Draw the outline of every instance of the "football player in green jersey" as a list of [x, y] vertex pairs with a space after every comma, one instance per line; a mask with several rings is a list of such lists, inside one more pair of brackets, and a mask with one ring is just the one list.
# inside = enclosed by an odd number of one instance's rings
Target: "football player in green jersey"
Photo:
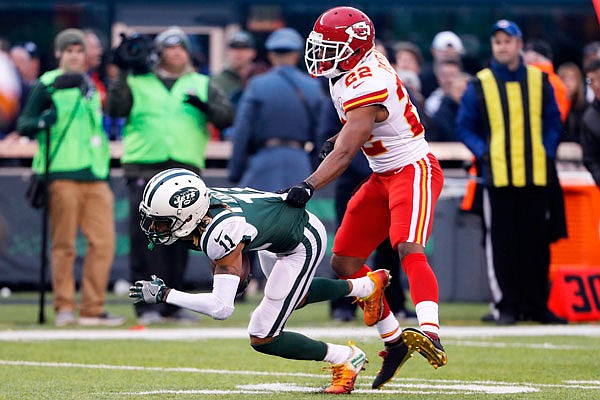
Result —
[[341, 280], [315, 277], [316, 270], [325, 253], [327, 237], [324, 226], [318, 218], [303, 208], [296, 208], [284, 202], [284, 195], [243, 188], [207, 188], [199, 175], [184, 169], [169, 169], [154, 176], [147, 184], [140, 205], [141, 227], [149, 239], [151, 247], [158, 244], [169, 245], [178, 240], [185, 241], [192, 249], [204, 252], [212, 262], [214, 270], [213, 288], [211, 293], [188, 293], [169, 288], [160, 278], [153, 276], [151, 281], [138, 281], [130, 289], [130, 296], [138, 302], [153, 303], [167, 302], [221, 320], [228, 318], [234, 312], [234, 300], [242, 279], [246, 277], [248, 268], [243, 268], [243, 254], [249, 251], [257, 251], [263, 272], [267, 278], [263, 298], [252, 314], [248, 329], [251, 346], [257, 351], [290, 359], [323, 361], [331, 363], [333, 379], [325, 393], [350, 393], [354, 387], [354, 382], [366, 361], [365, 353], [350, 341], [347, 346], [322, 342], [284, 329], [285, 323], [293, 311], [307, 304], [344, 296], [358, 297], [375, 309], [382, 309], [383, 290], [388, 285], [390, 277], [387, 270], [374, 271], [369, 276], [357, 279]]

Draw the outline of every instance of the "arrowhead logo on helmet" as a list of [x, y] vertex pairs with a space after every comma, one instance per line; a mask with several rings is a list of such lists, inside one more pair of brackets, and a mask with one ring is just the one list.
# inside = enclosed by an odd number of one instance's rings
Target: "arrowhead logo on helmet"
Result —
[[354, 38], [365, 41], [369, 38], [370, 34], [370, 26], [364, 21], [360, 21], [348, 27], [345, 32], [349, 37], [351, 41]]

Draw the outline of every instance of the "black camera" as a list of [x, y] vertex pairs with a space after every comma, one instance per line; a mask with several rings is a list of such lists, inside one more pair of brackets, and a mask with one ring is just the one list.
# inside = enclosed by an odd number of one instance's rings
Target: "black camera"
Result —
[[141, 74], [150, 72], [154, 59], [155, 50], [151, 40], [147, 37], [136, 33], [130, 36], [121, 33], [122, 42], [118, 47], [114, 49], [112, 56], [112, 62], [121, 69], [130, 71], [134, 74]]

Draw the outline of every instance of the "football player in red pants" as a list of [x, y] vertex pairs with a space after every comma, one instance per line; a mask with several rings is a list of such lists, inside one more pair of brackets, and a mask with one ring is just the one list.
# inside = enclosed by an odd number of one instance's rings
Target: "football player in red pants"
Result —
[[419, 327], [402, 329], [386, 303], [381, 311], [376, 307], [364, 307], [365, 324], [376, 326], [385, 345], [383, 365], [372, 386], [378, 388], [391, 379], [404, 362], [417, 350], [435, 368], [447, 364], [446, 354], [439, 340], [438, 287], [436, 278], [424, 253], [424, 248], [431, 231], [435, 205], [443, 185], [443, 173], [424, 136], [424, 128], [404, 86], [394, 69], [383, 55], [374, 49], [374, 27], [369, 17], [359, 10], [349, 7], [336, 7], [325, 12], [317, 20], [307, 40], [305, 59], [308, 71], [313, 77], [323, 76], [329, 79], [330, 94], [339, 116], [344, 124], [340, 132], [325, 143], [321, 151], [326, 156], [315, 172], [304, 181], [287, 189], [287, 202], [298, 207], [304, 206], [314, 192], [336, 179], [346, 169], [357, 152], [362, 149], [367, 158], [373, 173], [349, 201], [347, 209], [334, 241], [332, 267], [341, 278], [350, 279], [364, 276], [371, 270], [364, 262], [380, 243], [389, 235], [393, 247], [397, 249], [409, 282], [411, 296], [416, 309]]

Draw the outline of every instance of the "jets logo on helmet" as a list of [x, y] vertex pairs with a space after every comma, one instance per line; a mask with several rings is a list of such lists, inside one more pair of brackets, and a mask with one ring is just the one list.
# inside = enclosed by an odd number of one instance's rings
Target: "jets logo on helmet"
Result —
[[172, 244], [178, 239], [189, 235], [198, 225], [207, 212], [210, 204], [210, 200], [206, 185], [198, 175], [186, 169], [177, 168], [163, 171], [157, 174], [149, 181], [144, 190], [143, 197], [139, 207], [141, 219], [140, 226], [152, 244]]
[[352, 25], [348, 27], [345, 31], [348, 35], [350, 39], [355, 38], [363, 41], [367, 40], [370, 34], [370, 27], [366, 22], [362, 21]]
[[198, 189], [191, 187], [187, 187], [180, 190], [173, 194], [169, 200], [169, 204], [173, 207], [178, 208], [184, 208], [189, 207], [195, 203], [199, 199], [200, 193]]

